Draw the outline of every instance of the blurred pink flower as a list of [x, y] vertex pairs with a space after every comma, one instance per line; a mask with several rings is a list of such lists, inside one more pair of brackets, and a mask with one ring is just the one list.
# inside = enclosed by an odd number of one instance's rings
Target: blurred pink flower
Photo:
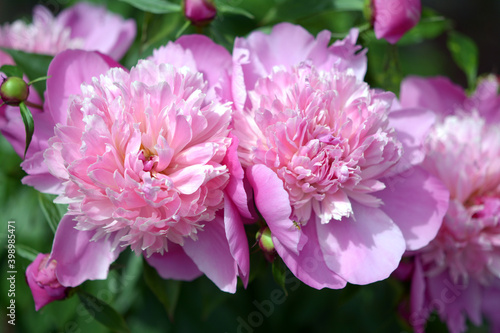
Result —
[[[106, 277], [109, 265], [128, 244], [137, 253], [142, 253], [164, 278], [191, 280], [204, 273], [222, 290], [232, 292], [236, 290], [237, 276], [241, 277], [246, 285], [248, 278], [248, 247], [239, 210], [245, 210], [246, 199], [242, 184], [243, 172], [236, 155], [237, 141], [230, 133], [231, 108], [229, 103], [221, 101], [216, 92], [219, 81], [215, 79], [215, 73], [222, 77], [226, 69], [230, 70], [231, 60], [228, 52], [205, 37], [195, 35], [182, 38], [157, 51], [150, 60], [142, 60], [129, 72], [115, 67], [100, 54], [82, 51], [64, 51], [55, 57], [49, 69], [50, 78], [47, 83], [47, 108], [56, 124], [55, 133], [44, 152], [22, 163], [28, 175], [23, 181], [42, 190], [47, 187], [48, 177], [38, 171], [48, 169], [52, 177], [51, 186], [59, 196], [57, 201], [69, 203], [69, 211], [60, 223], [55, 238], [51, 257], [58, 261], [57, 276], [64, 286], [75, 286], [87, 279], [101, 279]], [[225, 58], [226, 68], [213, 66]], [[89, 68], [100, 73], [89, 73]]]
[[397, 266], [405, 249], [417, 249], [428, 244], [438, 230], [448, 202], [448, 192], [437, 179], [415, 165], [422, 161], [421, 140], [434, 121], [432, 114], [418, 110], [390, 110], [394, 94], [370, 89], [363, 79], [366, 68], [365, 52], [355, 45], [357, 31], [353, 30], [347, 38], [328, 47], [330, 33], [322, 31], [316, 39], [302, 28], [289, 24], [280, 24], [268, 35], [253, 33], [246, 39], [240, 39], [235, 42], [233, 77], [233, 89], [237, 110], [234, 116], [235, 135], [240, 139], [239, 155], [254, 193], [255, 204], [270, 229], [276, 251], [295, 275], [313, 288], [342, 288], [347, 283], [365, 284], [386, 278]]
[[184, 13], [187, 19], [191, 21], [195, 25], [204, 25], [208, 23], [214, 19], [217, 13], [216, 8], [212, 0], [184, 0], [183, 3], [184, 9]]
[[135, 22], [131, 19], [125, 20], [118, 15], [109, 12], [103, 7], [82, 2], [64, 10], [56, 17], [44, 6], [36, 6], [33, 11], [33, 23], [26, 23], [20, 20], [0, 26], [0, 46], [20, 50], [27, 52], [54, 55], [66, 49], [74, 49], [93, 50], [101, 52], [119, 60], [126, 52], [135, 38], [136, 32]]
[[40, 253], [32, 263], [26, 268], [26, 279], [29, 287], [30, 287], [35, 303], [35, 309], [38, 310], [52, 301], [59, 300], [66, 298], [69, 288], [62, 286], [57, 279], [55, 272], [57, 264], [55, 260], [49, 260], [50, 254], [46, 254]]
[[[79, 3], [74, 6], [64, 10], [55, 18], [47, 8], [40, 6], [35, 6], [33, 13], [33, 22], [29, 24], [21, 20], [0, 26], [0, 46], [32, 53], [54, 55], [66, 49], [96, 50], [118, 60], [124, 55], [134, 40], [136, 33], [136, 25], [132, 19], [125, 20], [118, 15], [110, 13], [103, 7], [93, 5], [86, 3]], [[25, 137], [24, 126], [18, 108], [4, 105], [0, 107], [0, 130], [21, 157], [23, 156], [25, 145]], [[44, 134], [39, 130], [43, 127], [53, 127], [55, 123], [46, 124], [39, 121], [42, 117], [46, 122], [48, 117], [43, 110], [34, 107], [30, 108], [35, 120], [35, 131], [33, 140], [26, 156], [30, 157], [41, 149], [37, 142], [39, 136]], [[42, 101], [34, 89], [30, 86], [30, 93], [29, 102], [40, 105]], [[0, 66], [7, 64], [14, 64], [12, 58], [0, 50]]]
[[428, 246], [408, 254], [414, 257], [410, 323], [418, 331], [422, 331], [430, 313], [435, 310], [453, 333], [466, 331], [466, 318], [476, 325], [480, 325], [482, 311], [491, 322], [493, 331], [500, 331], [500, 322], [497, 315], [498, 303], [491, 302], [493, 295], [500, 295], [500, 154], [500, 98], [496, 79], [488, 78], [480, 82], [475, 93], [468, 98], [463, 90], [444, 78], [423, 78], [411, 77], [404, 80], [401, 89], [401, 105], [408, 107], [423, 107], [434, 111], [439, 119], [426, 140], [426, 154], [423, 167], [441, 180], [450, 191], [450, 205], [437, 236]]
[[382, 38], [393, 44], [397, 42], [406, 32], [412, 28], [419, 22], [421, 14], [421, 0], [372, 0], [371, 4], [372, 8], [372, 16], [375, 35], [378, 39]]

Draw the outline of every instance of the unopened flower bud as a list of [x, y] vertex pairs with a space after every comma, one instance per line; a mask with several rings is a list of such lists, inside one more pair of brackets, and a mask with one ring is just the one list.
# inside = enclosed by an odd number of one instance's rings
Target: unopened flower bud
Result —
[[18, 106], [19, 104], [27, 99], [29, 95], [29, 87], [27, 83], [21, 78], [17, 77], [9, 77], [4, 79], [0, 87], [0, 97], [3, 102], [8, 105]]
[[35, 303], [35, 309], [38, 310], [47, 304], [53, 301], [63, 299], [67, 297], [70, 288], [62, 286], [57, 279], [55, 271], [57, 263], [54, 259], [49, 262], [50, 254], [46, 254], [40, 253], [32, 263], [26, 268], [26, 279], [32, 293]]
[[214, 19], [217, 13], [216, 8], [212, 0], [183, 0], [184, 13], [187, 19], [190, 20], [193, 25], [200, 26], [206, 25]]
[[264, 253], [267, 260], [269, 261], [273, 261], [276, 253], [275, 250], [274, 244], [272, 239], [271, 230], [267, 227], [263, 227], [258, 231], [256, 235], [256, 239], [259, 244], [259, 246]]
[[419, 22], [421, 14], [421, 0], [371, 0], [369, 5], [371, 10], [371, 18], [374, 28], [375, 35], [377, 39], [385, 39], [392, 44], [396, 43], [406, 32], [412, 28]]

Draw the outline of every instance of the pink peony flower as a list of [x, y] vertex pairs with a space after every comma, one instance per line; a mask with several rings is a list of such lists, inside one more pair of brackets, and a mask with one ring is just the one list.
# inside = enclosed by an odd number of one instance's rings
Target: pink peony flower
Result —
[[56, 260], [49, 260], [49, 254], [40, 253], [32, 263], [26, 268], [26, 278], [28, 285], [30, 288], [34, 299], [36, 311], [55, 300], [60, 300], [66, 298], [69, 288], [62, 286], [57, 279], [55, 272], [57, 264]]
[[39, 5], [34, 8], [33, 15], [33, 22], [28, 24], [21, 20], [16, 21], [10, 24], [4, 24], [0, 29], [0, 46], [20, 50], [27, 52], [54, 55], [67, 49], [74, 49], [95, 50], [109, 55], [116, 60], [120, 59], [126, 52], [135, 38], [136, 30], [135, 22], [131, 19], [125, 20], [118, 15], [110, 13], [103, 7], [93, 5], [86, 3], [79, 3], [69, 8], [64, 10], [56, 17], [45, 7]]
[[235, 133], [240, 140], [239, 154], [254, 192], [255, 205], [270, 229], [276, 251], [295, 275], [305, 283], [315, 288], [342, 288], [347, 283], [365, 284], [386, 278], [397, 266], [405, 249], [416, 249], [426, 245], [436, 234], [447, 206], [448, 193], [439, 181], [415, 165], [421, 162], [421, 139], [434, 120], [431, 114], [424, 111], [402, 110], [390, 112], [393, 94], [373, 90], [362, 80], [366, 66], [366, 58], [355, 44], [356, 34], [354, 29], [347, 38], [328, 47], [330, 36], [327, 31], [321, 32], [316, 40], [300, 27], [281, 23], [268, 35], [257, 33], [236, 41], [233, 96], [242, 96], [235, 104], [240, 107], [235, 114]]
[[491, 301], [500, 294], [500, 154], [500, 126], [498, 84], [493, 77], [480, 82], [475, 93], [468, 98], [463, 90], [444, 78], [421, 78], [411, 77], [403, 81], [401, 89], [401, 105], [409, 107], [424, 107], [435, 112], [439, 120], [429, 134], [425, 145], [426, 153], [423, 167], [441, 180], [450, 191], [450, 204], [442, 225], [435, 239], [422, 249], [408, 254], [413, 256], [414, 264], [412, 281], [410, 322], [417, 330], [422, 332], [430, 312], [436, 311], [452, 332], [465, 332], [467, 318], [477, 326], [481, 323], [481, 312], [491, 321], [493, 332], [500, 329], [498, 317], [498, 297], [496, 303]]
[[421, 14], [421, 4], [420, 0], [372, 0], [371, 4], [372, 10], [372, 16], [375, 35], [377, 39], [385, 38], [391, 44], [396, 43], [406, 32], [412, 28], [419, 22]]
[[[0, 26], [0, 47], [11, 48], [27, 52], [54, 55], [67, 49], [97, 50], [117, 60], [121, 58], [126, 52], [135, 38], [136, 26], [133, 20], [125, 20], [118, 15], [107, 12], [105, 8], [85, 3], [79, 3], [74, 6], [64, 10], [55, 18], [47, 8], [40, 6], [36, 6], [33, 12], [33, 22], [28, 24], [21, 20]], [[24, 153], [25, 143], [24, 125], [18, 107], [0, 106], [0, 130], [21, 157]], [[44, 124], [40, 118], [46, 123], [50, 117], [41, 110], [33, 107], [29, 108], [35, 119], [35, 130], [34, 137], [26, 157], [30, 157], [41, 150], [39, 141], [46, 127], [53, 127], [56, 123]], [[34, 89], [30, 88], [29, 102], [40, 105], [42, 101]], [[7, 64], [14, 64], [12, 58], [0, 50], [0, 66]], [[101, 31], [106, 31], [105, 35]]]
[[[100, 54], [81, 51], [65, 51], [55, 57], [48, 72], [53, 74], [47, 84], [47, 105], [56, 123], [55, 133], [42, 155], [22, 164], [28, 174], [24, 181], [37, 187], [45, 187], [46, 178], [38, 175], [41, 159], [60, 187], [58, 202], [69, 202], [69, 211], [60, 223], [55, 237], [51, 258], [58, 260], [57, 275], [62, 285], [75, 287], [87, 279], [101, 279], [106, 277], [109, 265], [126, 246], [145, 256], [164, 278], [191, 280], [205, 273], [222, 290], [232, 292], [236, 290], [237, 276], [241, 277], [246, 285], [249, 271], [248, 245], [239, 214], [245, 211], [246, 199], [242, 184], [243, 174], [236, 154], [237, 140], [230, 135], [231, 106], [217, 95], [216, 89], [226, 76], [231, 64], [230, 54], [203, 36], [187, 36], [157, 51], [150, 60], [142, 60], [128, 72], [121, 68], [113, 68]], [[91, 77], [87, 68], [101, 69], [100, 75]], [[226, 67], [214, 67], [216, 63], [224, 63], [221, 57], [226, 59]], [[220, 75], [221, 81], [215, 79], [216, 72]]]
[[195, 25], [201, 26], [205, 25], [214, 19], [217, 13], [215, 6], [212, 0], [184, 0], [183, 3], [184, 9], [184, 13], [187, 19], [191, 21]]

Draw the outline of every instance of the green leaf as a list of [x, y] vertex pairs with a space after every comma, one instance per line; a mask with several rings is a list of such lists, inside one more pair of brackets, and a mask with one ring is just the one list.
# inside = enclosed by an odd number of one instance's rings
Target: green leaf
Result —
[[39, 192], [39, 203], [45, 217], [45, 218], [49, 225], [52, 231], [55, 233], [58, 225], [63, 215], [56, 204], [53, 202], [53, 198], [50, 196]]
[[144, 266], [144, 277], [145, 281], [148, 286], [158, 299], [164, 306], [167, 313], [170, 319], [172, 321], [179, 298], [181, 285], [181, 282], [176, 280], [167, 280], [160, 277], [155, 269], [149, 265], [145, 261]]
[[9, 77], [13, 77], [11, 76], [22, 78], [23, 76], [23, 72], [19, 67], [11, 65], [4, 65], [0, 67], [0, 72], [2, 72]]
[[472, 39], [466, 36], [455, 31], [449, 33], [447, 44], [448, 48], [450, 51], [455, 62], [461, 70], [463, 70], [467, 78], [468, 82], [469, 88], [473, 88], [477, 77], [478, 63], [478, 49], [476, 45]]
[[350, 10], [354, 10], [363, 11], [365, 6], [365, 0], [334, 0], [333, 3], [335, 8], [339, 9]]
[[143, 11], [152, 13], [157, 14], [164, 14], [169, 13], [180, 12], [182, 8], [179, 4], [173, 4], [167, 1], [163, 0], [119, 0], [125, 2]]
[[[27, 53], [22, 51], [4, 48], [0, 47], [1, 50], [9, 54], [14, 60], [18, 67], [20, 67], [30, 80], [35, 80], [39, 78], [47, 75], [49, 65], [53, 58], [52, 56], [32, 53]], [[46, 87], [45, 81], [40, 81], [33, 84], [38, 93], [39, 93], [42, 97]]]
[[452, 25], [451, 21], [438, 13], [428, 8], [424, 8], [422, 12], [422, 16], [419, 22], [415, 27], [410, 30], [398, 41], [397, 45], [403, 45], [414, 44], [422, 42], [423, 40], [436, 38], [451, 29]]
[[241, 8], [231, 6], [223, 4], [221, 4], [217, 6], [217, 10], [224, 14], [230, 14], [241, 15], [246, 17], [250, 19], [254, 19], [254, 16], [249, 12], [248, 11]]
[[282, 288], [285, 293], [285, 295], [288, 295], [285, 285], [286, 277], [286, 266], [282, 260], [282, 259], [278, 257], [273, 261], [272, 266], [272, 271], [274, 279], [278, 285]]
[[78, 289], [77, 293], [81, 302], [89, 313], [93, 317], [102, 324], [107, 327], [114, 332], [125, 333], [129, 333], [130, 331], [123, 317], [114, 309], [106, 303], [92, 295], [80, 289]]
[[31, 142], [33, 136], [34, 130], [34, 123], [32, 115], [30, 111], [27, 107], [24, 102], [19, 103], [20, 111], [25, 127], [26, 137], [26, 141], [24, 155], [25, 156]]
[[34, 249], [26, 245], [20, 244], [16, 244], [16, 254], [23, 258], [24, 258], [30, 261], [34, 261], [39, 253], [39, 251], [37, 251]]

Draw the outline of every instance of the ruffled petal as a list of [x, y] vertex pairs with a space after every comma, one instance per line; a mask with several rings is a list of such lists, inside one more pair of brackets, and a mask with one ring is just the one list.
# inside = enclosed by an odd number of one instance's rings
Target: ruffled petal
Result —
[[92, 78], [104, 73], [110, 68], [115, 67], [121, 67], [121, 65], [104, 55], [97, 52], [90, 52], [78, 50], [67, 50], [56, 55], [49, 66], [48, 72], [47, 87], [45, 94], [45, 104], [44, 108], [46, 112], [50, 112], [55, 123], [66, 124], [70, 96], [76, 94], [81, 94], [80, 85], [85, 82], [90, 83]]

